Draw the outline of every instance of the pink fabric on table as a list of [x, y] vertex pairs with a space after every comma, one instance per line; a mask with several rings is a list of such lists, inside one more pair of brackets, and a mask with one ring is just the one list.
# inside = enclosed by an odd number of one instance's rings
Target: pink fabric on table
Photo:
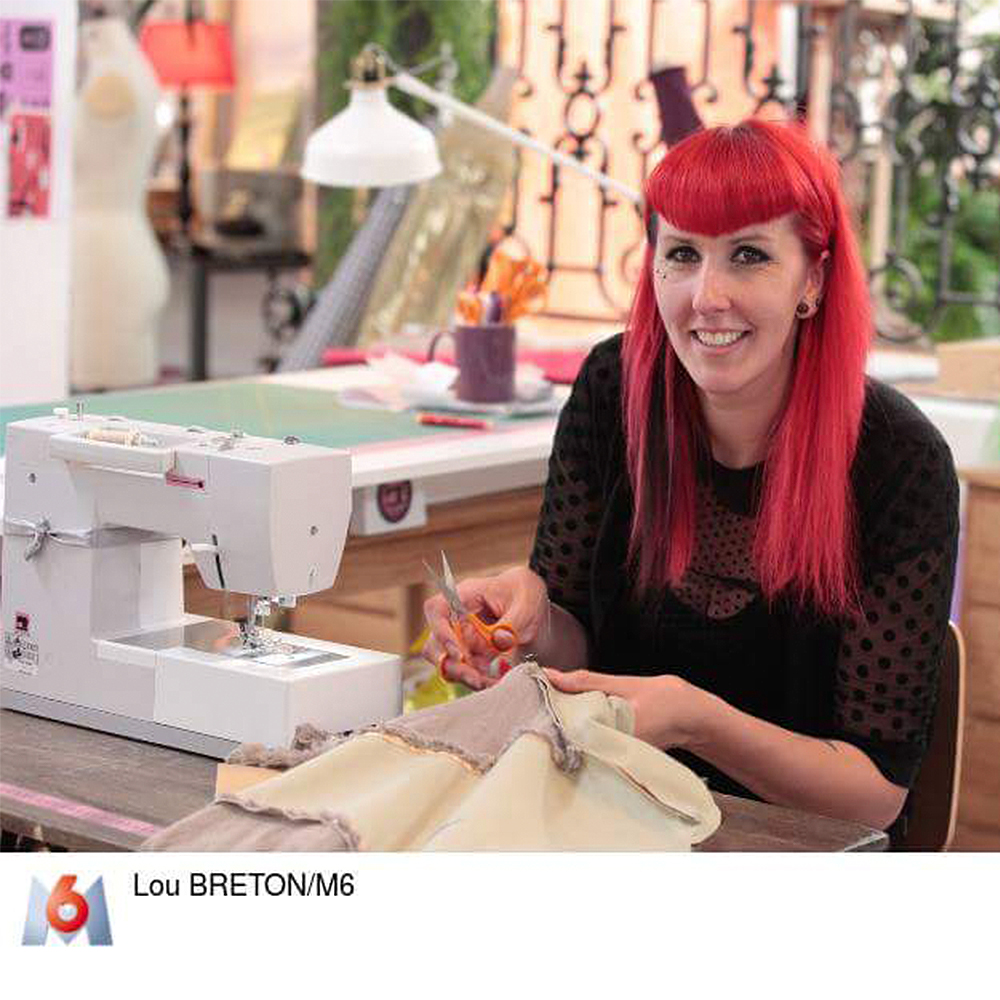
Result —
[[321, 367], [336, 366], [365, 363], [367, 359], [367, 352], [356, 348], [342, 347], [335, 347], [324, 350], [321, 359]]
[[521, 363], [533, 364], [542, 369], [547, 379], [555, 384], [573, 384], [588, 353], [587, 349], [568, 349], [546, 350], [525, 349], [517, 352], [517, 360]]
[[[539, 350], [533, 349], [522, 349], [517, 351], [517, 362], [525, 364], [532, 364], [542, 369], [549, 381], [558, 384], [572, 384], [587, 354], [585, 349]], [[376, 356], [385, 352], [375, 348], [371, 352], [355, 348], [338, 347], [326, 349], [321, 360], [324, 367], [364, 363], [370, 354]], [[446, 349], [436, 352], [436, 359], [448, 363], [454, 363], [454, 354]], [[403, 351], [402, 355], [418, 362], [426, 361], [426, 354], [416, 351]]]

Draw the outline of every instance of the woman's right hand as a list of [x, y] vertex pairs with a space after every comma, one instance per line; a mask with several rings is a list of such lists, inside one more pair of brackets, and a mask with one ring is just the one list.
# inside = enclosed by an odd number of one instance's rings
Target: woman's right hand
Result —
[[503, 622], [512, 627], [520, 642], [517, 646], [505, 647], [502, 630], [496, 637], [500, 652], [467, 623], [462, 624], [462, 639], [469, 656], [464, 663], [453, 630], [453, 621], [447, 601], [442, 595], [436, 595], [425, 602], [424, 610], [430, 633], [422, 655], [442, 671], [447, 679], [460, 681], [476, 691], [491, 685], [501, 678], [488, 676], [489, 665], [499, 654], [515, 664], [524, 649], [545, 638], [550, 627], [550, 606], [544, 581], [526, 567], [516, 567], [493, 577], [470, 578], [455, 585], [459, 596], [466, 608], [487, 623]]

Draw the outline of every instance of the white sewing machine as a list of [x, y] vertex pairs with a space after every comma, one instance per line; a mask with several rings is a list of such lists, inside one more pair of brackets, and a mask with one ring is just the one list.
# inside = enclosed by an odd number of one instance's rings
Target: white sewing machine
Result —
[[[290, 607], [298, 596], [331, 587], [338, 569], [350, 518], [351, 460], [348, 452], [284, 441], [85, 414], [79, 410], [12, 423], [7, 427], [2, 581], [3, 707], [221, 757], [241, 741], [287, 746], [299, 723], [310, 722], [332, 731], [354, 729], [401, 712], [401, 665], [399, 656], [265, 630], [260, 624], [274, 602]], [[202, 579], [210, 588], [252, 595], [245, 623], [237, 624], [183, 612], [182, 538], [188, 541]]]

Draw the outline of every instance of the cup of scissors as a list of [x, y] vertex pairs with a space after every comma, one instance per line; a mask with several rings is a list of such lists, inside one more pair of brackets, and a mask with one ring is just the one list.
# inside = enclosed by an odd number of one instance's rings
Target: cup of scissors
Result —
[[539, 310], [546, 301], [546, 277], [541, 265], [529, 258], [515, 259], [498, 250], [493, 253], [486, 274], [478, 289], [473, 286], [459, 293], [456, 305], [457, 321], [453, 328], [437, 334], [430, 343], [427, 360], [431, 360], [442, 337], [449, 336], [454, 340], [458, 376], [455, 386], [456, 398], [469, 403], [501, 403], [515, 400], [516, 333], [514, 322], [521, 315]]
[[433, 360], [438, 344], [443, 337], [450, 336], [455, 343], [455, 359], [459, 374], [455, 383], [455, 397], [465, 402], [493, 404], [511, 402], [515, 397], [515, 328], [510, 325], [494, 324], [472, 325], [457, 324], [454, 328], [435, 334], [428, 349], [428, 360]]
[[[502, 620], [494, 623], [485, 622], [480, 616], [469, 610], [458, 595], [454, 577], [446, 556], [442, 550], [442, 570], [439, 574], [424, 560], [424, 565], [431, 579], [448, 604], [450, 613], [452, 632], [463, 663], [471, 664], [470, 651], [463, 633], [463, 625], [468, 624], [495, 654], [487, 670], [487, 675], [492, 678], [502, 677], [512, 666], [501, 654], [512, 653], [519, 644], [518, 634], [510, 624]], [[439, 657], [438, 668], [444, 680], [449, 680], [443, 668], [449, 654], [445, 652]]]

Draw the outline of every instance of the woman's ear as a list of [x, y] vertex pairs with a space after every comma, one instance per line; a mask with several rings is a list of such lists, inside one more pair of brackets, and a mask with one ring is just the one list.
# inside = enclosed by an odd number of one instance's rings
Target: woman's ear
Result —
[[825, 293], [829, 266], [830, 254], [828, 250], [824, 250], [818, 258], [810, 263], [807, 274], [805, 293], [805, 298], [817, 306], [822, 299]]

